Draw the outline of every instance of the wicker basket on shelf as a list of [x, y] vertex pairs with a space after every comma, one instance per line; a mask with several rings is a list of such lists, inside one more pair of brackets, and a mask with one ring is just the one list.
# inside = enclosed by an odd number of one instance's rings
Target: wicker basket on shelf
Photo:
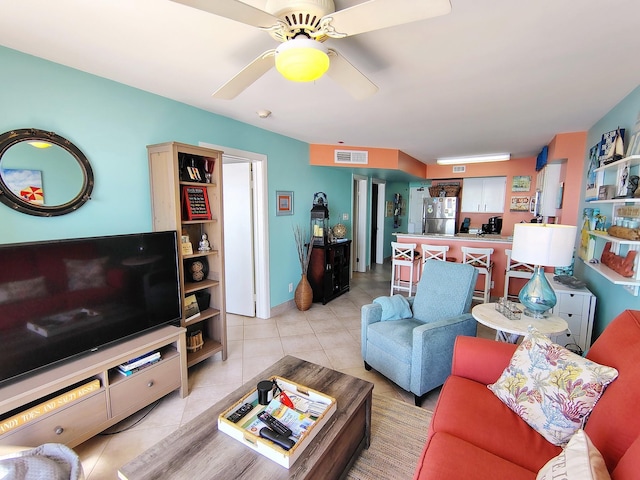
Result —
[[[429, 187], [429, 192], [432, 197], [447, 196], [445, 197], [454, 197], [458, 195], [460, 187], [456, 185], [437, 185], [435, 186]], [[444, 195], [440, 194], [444, 191]]]
[[187, 352], [195, 352], [201, 349], [204, 344], [202, 332], [198, 329], [197, 331], [189, 332], [186, 339], [187, 347]]

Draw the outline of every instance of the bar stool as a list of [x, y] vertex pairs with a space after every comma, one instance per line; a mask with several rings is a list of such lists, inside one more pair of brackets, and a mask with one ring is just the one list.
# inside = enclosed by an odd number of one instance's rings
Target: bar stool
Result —
[[431, 259], [441, 261], [447, 261], [447, 253], [450, 246], [438, 245], [421, 244], [422, 258], [422, 270], [424, 270], [425, 261]]
[[[392, 248], [392, 268], [391, 295], [394, 295], [394, 290], [403, 291], [407, 291], [411, 297], [414, 289], [417, 285], [420, 275], [420, 270], [419, 266], [420, 259], [415, 250], [417, 245], [414, 243], [407, 243], [391, 242]], [[401, 271], [402, 267], [409, 267], [409, 280], [401, 280]], [[414, 279], [414, 265], [416, 268], [416, 273], [417, 279]]]
[[509, 295], [509, 282], [510, 278], [518, 278], [529, 279], [532, 277], [534, 270], [534, 265], [516, 261], [511, 259], [512, 249], [505, 249], [505, 253], [507, 258], [505, 275], [504, 286], [504, 299], [511, 297], [517, 299], [518, 295]]
[[493, 248], [460, 247], [463, 254], [462, 262], [473, 265], [477, 270], [479, 275], [484, 275], [485, 279], [484, 290], [474, 290], [473, 299], [480, 300], [484, 303], [488, 303], [490, 299], [491, 285], [491, 276], [492, 268], [491, 255], [495, 252]]

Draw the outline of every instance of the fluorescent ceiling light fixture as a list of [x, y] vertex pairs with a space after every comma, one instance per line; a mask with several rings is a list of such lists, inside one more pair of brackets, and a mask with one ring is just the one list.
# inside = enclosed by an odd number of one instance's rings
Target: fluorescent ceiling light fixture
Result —
[[52, 146], [50, 143], [42, 141], [30, 141], [28, 142], [32, 147], [43, 149], [48, 148]]
[[322, 77], [329, 67], [328, 49], [318, 41], [306, 38], [295, 38], [278, 46], [275, 53], [275, 62], [276, 68], [286, 79], [299, 82], [310, 82]]
[[470, 156], [439, 158], [437, 160], [437, 164], [444, 165], [469, 164], [472, 163], [479, 163], [492, 162], [505, 161], [510, 160], [510, 153], [500, 153], [498, 154], [493, 154]]

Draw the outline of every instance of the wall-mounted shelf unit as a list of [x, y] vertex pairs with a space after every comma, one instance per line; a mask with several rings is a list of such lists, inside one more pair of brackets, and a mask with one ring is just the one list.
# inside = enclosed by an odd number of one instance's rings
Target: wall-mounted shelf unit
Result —
[[[187, 346], [190, 347], [189, 336], [202, 337], [203, 345], [187, 352], [188, 368], [220, 352], [224, 361], [227, 357], [227, 332], [225, 308], [225, 295], [222, 174], [222, 152], [207, 148], [172, 142], [163, 144], [148, 146], [154, 230], [176, 230], [178, 234], [188, 236], [191, 243], [193, 253], [178, 252], [182, 266], [180, 279], [183, 296], [194, 294], [199, 297], [200, 315], [187, 321], [183, 316], [182, 324], [187, 330]], [[185, 190], [190, 188], [204, 192], [207, 199], [209, 215], [189, 215], [185, 202]], [[208, 182], [186, 181], [181, 173], [185, 166], [180, 163], [191, 162], [209, 165]], [[208, 268], [208, 273], [204, 279], [193, 282], [188, 270], [191, 262], [201, 260]], [[207, 235], [211, 250], [199, 251], [198, 247], [203, 234]]]
[[[624, 277], [605, 265], [598, 263], [585, 262], [585, 265], [595, 271], [614, 284], [622, 286], [636, 297], [640, 294], [640, 254], [635, 258], [634, 269], [634, 277]], [[608, 235], [604, 232], [596, 231], [590, 231], [589, 235], [612, 243], [610, 251], [620, 256], [620, 248], [623, 244], [627, 247], [627, 251], [633, 250], [640, 251], [640, 241], [630, 240], [615, 237]]]
[[[617, 187], [615, 183], [607, 183], [605, 176], [606, 173], [615, 171], [617, 172], [620, 167], [628, 166], [629, 170], [634, 167], [640, 165], [640, 155], [633, 155], [600, 167], [595, 169], [596, 177], [596, 185], [598, 189], [602, 186], [607, 185], [613, 185]], [[636, 203], [640, 202], [640, 198], [612, 198], [614, 199], [600, 200], [591, 200], [587, 202], [590, 204], [617, 204], [629, 202], [632, 203]]]

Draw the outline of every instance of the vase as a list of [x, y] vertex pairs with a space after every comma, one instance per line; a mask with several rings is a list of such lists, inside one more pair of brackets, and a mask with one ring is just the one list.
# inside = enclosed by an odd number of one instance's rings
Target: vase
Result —
[[297, 286], [295, 290], [294, 299], [297, 308], [302, 311], [306, 311], [311, 307], [313, 299], [313, 292], [310, 284], [305, 274], [301, 274], [301, 279]]

